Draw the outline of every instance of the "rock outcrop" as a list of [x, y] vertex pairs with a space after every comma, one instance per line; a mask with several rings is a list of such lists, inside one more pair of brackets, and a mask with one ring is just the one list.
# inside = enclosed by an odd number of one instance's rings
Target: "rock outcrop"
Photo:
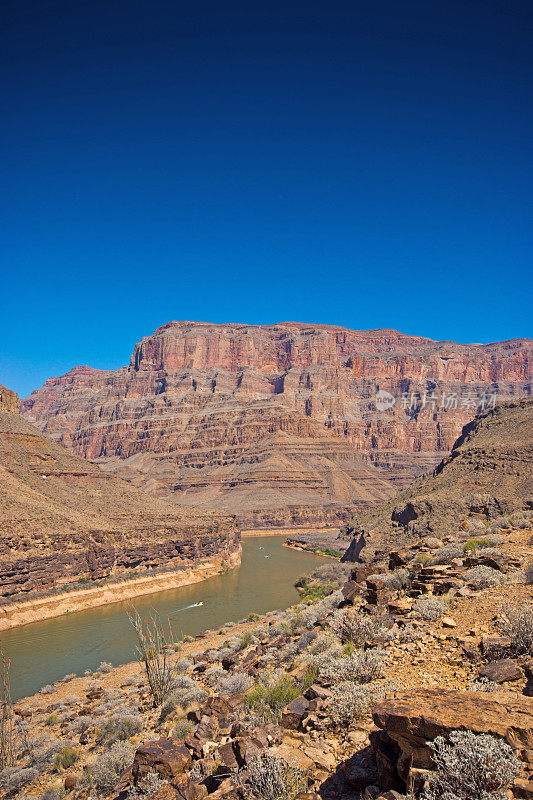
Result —
[[[427, 535], [447, 535], [466, 523], [467, 518], [484, 521], [518, 511], [533, 509], [533, 400], [526, 399], [503, 404], [485, 413], [466, 425], [449, 455], [444, 458], [430, 475], [416, 480], [411, 487], [392, 500], [356, 515], [354, 526], [358, 538], [364, 532], [366, 541], [363, 557], [368, 558], [373, 550], [378, 549], [387, 552], [411, 541]], [[344, 557], [346, 561], [354, 561], [353, 542]]]
[[[420, 771], [431, 770], [433, 766], [431, 744], [438, 735], [447, 738], [453, 730], [468, 730], [478, 734], [488, 734], [502, 738], [516, 751], [528, 774], [533, 771], [533, 699], [521, 696], [515, 697], [505, 694], [457, 691], [442, 689], [420, 689], [414, 691], [400, 692], [393, 698], [378, 701], [374, 706], [373, 717], [375, 724], [388, 735], [385, 739], [379, 735], [373, 737], [380, 784], [383, 788], [406, 788], [410, 782]], [[399, 785], [394, 785], [395, 774], [399, 780]]]
[[463, 427], [484, 405], [530, 393], [532, 355], [531, 340], [521, 339], [486, 345], [463, 345], [404, 335], [393, 330], [355, 331], [335, 326], [286, 323], [266, 326], [170, 322], [136, 344], [129, 366], [111, 372], [79, 366], [59, 378], [51, 378], [21, 404], [23, 416], [77, 455], [98, 461], [102, 467], [157, 495], [173, 494], [183, 504], [215, 508], [237, 513], [243, 526], [292, 525], [342, 521], [355, 509], [387, 500], [418, 475], [434, 467], [452, 445]]
[[16, 393], [0, 384], [0, 413], [5, 412], [19, 414], [19, 397]]
[[73, 455], [43, 434], [17, 414], [3, 412], [0, 416], [0, 598], [19, 599], [32, 590], [45, 590], [82, 578], [88, 582], [110, 575], [120, 575], [132, 569], [145, 570], [149, 568], [184, 569], [213, 557], [230, 555], [239, 549], [239, 534], [234, 517], [227, 514], [187, 509], [170, 500], [156, 498], [101, 470], [97, 465]]

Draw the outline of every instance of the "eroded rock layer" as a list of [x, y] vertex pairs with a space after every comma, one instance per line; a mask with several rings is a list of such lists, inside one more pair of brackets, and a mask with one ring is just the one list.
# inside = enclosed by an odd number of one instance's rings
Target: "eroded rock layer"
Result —
[[189, 567], [212, 557], [229, 555], [239, 548], [239, 536], [234, 517], [226, 514], [184, 508], [171, 500], [156, 498], [105, 472], [94, 464], [71, 454], [15, 413], [2, 413], [0, 417], [0, 596], [16, 598], [29, 591], [44, 590], [82, 578], [89, 581], [109, 575], [118, 576], [132, 569]]
[[[530, 393], [532, 341], [524, 339], [486, 345], [463, 345], [404, 335], [392, 330], [355, 331], [333, 326], [288, 323], [266, 326], [170, 322], [136, 344], [129, 366], [111, 372], [79, 366], [60, 378], [52, 378], [22, 403], [23, 415], [74, 453], [98, 461], [100, 465], [156, 495], [173, 494], [183, 504], [230, 510], [247, 526], [267, 524], [302, 524], [343, 519], [352, 511], [388, 499], [417, 475], [433, 467], [451, 447], [464, 425], [486, 404]], [[388, 392], [376, 406], [376, 392]]]
[[[519, 401], [506, 403], [484, 413], [466, 425], [449, 455], [444, 458], [430, 475], [419, 478], [407, 489], [391, 500], [358, 514], [354, 520], [354, 528], [367, 541], [363, 553], [367, 559], [376, 548], [384, 552], [428, 535], [446, 536], [458, 530], [463, 520], [474, 517], [483, 522], [519, 511], [533, 510], [533, 400], [524, 399]], [[360, 539], [357, 535], [344, 557], [348, 561], [355, 560], [354, 551]]]

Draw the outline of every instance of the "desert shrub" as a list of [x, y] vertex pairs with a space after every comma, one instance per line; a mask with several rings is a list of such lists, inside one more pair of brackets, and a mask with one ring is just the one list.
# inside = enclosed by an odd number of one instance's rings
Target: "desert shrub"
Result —
[[229, 696], [240, 693], [244, 693], [253, 686], [254, 682], [252, 678], [248, 674], [236, 672], [220, 680], [218, 687], [221, 694]]
[[110, 791], [114, 786], [120, 776], [124, 771], [132, 762], [135, 750], [130, 743], [124, 741], [120, 741], [113, 744], [111, 748], [100, 756], [90, 770], [90, 775], [91, 781], [98, 790], [105, 791]]
[[174, 672], [169, 660], [173, 648], [174, 636], [168, 619], [165, 627], [157, 615], [151, 611], [149, 616], [142, 619], [134, 607], [128, 613], [128, 617], [137, 637], [137, 652], [144, 668], [149, 687], [150, 693], [156, 706], [161, 705], [170, 692], [174, 676]]
[[52, 712], [44, 721], [44, 725], [49, 726], [53, 726], [58, 724], [59, 722], [59, 718], [57, 714], [58, 713]]
[[430, 595], [426, 596], [418, 597], [413, 605], [413, 610], [422, 618], [429, 621], [436, 621], [442, 617], [446, 610], [446, 604], [442, 599]]
[[222, 679], [227, 676], [228, 673], [224, 669], [220, 667], [215, 666], [210, 668], [205, 671], [204, 676], [210, 686], [217, 686]]
[[40, 736], [32, 738], [28, 743], [29, 749], [32, 755], [32, 764], [40, 772], [49, 767], [54, 760], [56, 754], [60, 752], [65, 745], [65, 742], [45, 734]]
[[419, 565], [417, 564], [423, 565], [431, 563], [433, 559], [432, 555], [427, 553], [419, 553], [414, 557], [410, 563], [415, 565]]
[[340, 604], [344, 602], [344, 596], [341, 589], [339, 589], [334, 591], [326, 597], [318, 604], [321, 612], [321, 615], [324, 616], [330, 613], [334, 610], [338, 608]]
[[374, 701], [382, 698], [387, 692], [392, 690], [392, 684], [388, 681], [381, 681], [371, 684], [361, 685], [348, 680], [333, 687], [335, 701], [332, 706], [332, 717], [336, 723], [348, 727], [352, 721], [365, 717]]
[[400, 643], [413, 642], [419, 640], [421, 637], [421, 631], [409, 624], [407, 624], [399, 628], [395, 634], [395, 640]]
[[433, 557], [432, 564], [439, 565], [450, 564], [455, 559], [463, 558], [464, 554], [463, 546], [459, 543], [452, 543], [444, 546], [437, 550]]
[[67, 697], [66, 695], [64, 702], [68, 705], [75, 705], [80, 704], [80, 698], [74, 695], [68, 695]]
[[501, 615], [497, 622], [497, 626], [502, 634], [508, 636], [511, 640], [513, 648], [516, 653], [533, 655], [533, 603], [529, 602], [520, 607], [516, 608], [511, 606], [504, 607]]
[[[476, 518], [472, 518], [467, 521], [468, 530], [473, 531], [480, 530], [484, 530], [485, 524], [482, 519]], [[480, 497], [478, 501], [482, 499]]]
[[243, 633], [238, 642], [237, 651], [243, 650], [252, 644], [254, 640], [253, 634], [250, 631]]
[[0, 787], [11, 790], [20, 788], [26, 784], [34, 780], [38, 774], [38, 770], [33, 767], [22, 768], [14, 767], [6, 767], [0, 774]]
[[333, 616], [331, 623], [331, 628], [340, 639], [342, 643], [351, 642], [359, 646], [371, 644], [378, 639], [387, 639], [392, 637], [391, 631], [384, 625], [383, 618], [374, 616], [359, 614], [355, 609], [339, 609]]
[[300, 653], [306, 650], [312, 642], [316, 639], [318, 635], [316, 631], [305, 631], [297, 640], [295, 643], [297, 651]]
[[496, 547], [502, 544], [504, 540], [503, 536], [494, 534], [490, 534], [485, 536], [472, 538], [466, 541], [464, 545], [464, 552], [466, 553], [480, 549]]
[[321, 671], [322, 674], [336, 684], [348, 681], [360, 684], [366, 684], [383, 676], [385, 651], [376, 648], [367, 650], [357, 650], [348, 656], [331, 659], [326, 663]]
[[483, 676], [479, 678], [471, 680], [470, 691], [474, 691], [488, 693], [500, 690], [501, 687], [496, 683]]
[[300, 695], [301, 690], [292, 677], [285, 672], [272, 676], [265, 681], [260, 683], [251, 690], [246, 698], [246, 703], [248, 707], [260, 713], [262, 711], [269, 709], [276, 714], [291, 701]]
[[134, 674], [129, 677], [125, 678], [123, 681], [122, 686], [127, 687], [133, 686], [137, 684], [139, 681], [139, 676]]
[[93, 725], [93, 721], [91, 717], [87, 715], [82, 715], [84, 716], [77, 717], [77, 719], [73, 721], [69, 729], [71, 733], [81, 734], [87, 730]]
[[246, 783], [253, 796], [262, 800], [293, 800], [298, 794], [307, 790], [308, 780], [306, 773], [294, 764], [290, 763], [278, 755], [263, 754], [250, 762], [246, 769]]
[[102, 661], [99, 666], [97, 671], [103, 674], [105, 674], [109, 673], [113, 670], [113, 666], [112, 664], [108, 662]]
[[335, 647], [340, 654], [340, 643], [339, 639], [332, 630], [327, 629], [319, 632], [318, 636], [312, 641], [308, 647], [308, 654], [315, 656], [330, 651]]
[[172, 692], [166, 699], [161, 709], [161, 716], [164, 718], [170, 714], [178, 708], [185, 708], [189, 705], [197, 702], [201, 703], [207, 698], [207, 692], [193, 680], [187, 676], [182, 675], [176, 678], [172, 688]]
[[143, 727], [143, 723], [142, 719], [136, 712], [120, 711], [112, 715], [105, 720], [101, 727], [101, 740], [109, 745], [118, 741], [122, 741], [128, 739], [141, 731]]
[[193, 731], [195, 726], [193, 722], [190, 721], [185, 718], [182, 718], [177, 721], [172, 735], [175, 738], [183, 738], [189, 733]]
[[300, 679], [301, 692], [305, 692], [316, 680], [318, 678], [319, 672], [317, 668], [313, 665], [309, 665]]
[[352, 569], [352, 564], [344, 564], [337, 562], [333, 562], [319, 566], [308, 577], [308, 581], [324, 584], [337, 583], [344, 583], [348, 578]]
[[55, 686], [51, 685], [46, 685], [41, 688], [40, 693], [43, 694], [50, 694], [54, 692], [55, 690]]
[[427, 547], [431, 549], [435, 549], [440, 547], [442, 543], [438, 538], [429, 536], [431, 537], [424, 538], [424, 543]]
[[177, 672], [185, 672], [193, 667], [193, 662], [188, 658], [184, 657], [176, 664], [175, 668]]
[[70, 768], [79, 758], [79, 751], [74, 747], [70, 745], [65, 745], [58, 753], [57, 751], [54, 761], [54, 767], [57, 771]]
[[510, 746], [502, 740], [487, 734], [476, 735], [471, 731], [452, 731], [447, 740], [439, 736], [432, 744], [436, 773], [430, 782], [430, 786], [422, 793], [423, 800], [498, 800], [503, 800], [507, 796], [506, 789], [520, 772], [520, 765]]
[[505, 576], [500, 572], [489, 567], [480, 565], [472, 568], [466, 571], [464, 577], [468, 585], [474, 589], [482, 589], [497, 586], [505, 582]]
[[383, 581], [388, 589], [392, 591], [400, 589], [406, 586], [410, 578], [409, 570], [405, 568], [400, 568], [396, 570], [388, 573], [370, 575], [368, 579], [379, 579]]

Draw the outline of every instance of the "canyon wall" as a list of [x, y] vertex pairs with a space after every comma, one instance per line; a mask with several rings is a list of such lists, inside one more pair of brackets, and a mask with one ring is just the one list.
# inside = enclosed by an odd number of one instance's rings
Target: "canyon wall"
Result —
[[16, 393], [0, 384], [0, 413], [5, 412], [14, 413], [19, 414], [19, 397]]
[[29, 592], [44, 591], [81, 580], [85, 584], [106, 577], [118, 578], [130, 576], [131, 571], [190, 569], [214, 558], [226, 560], [239, 551], [240, 537], [235, 518], [227, 514], [186, 508], [170, 499], [156, 498], [103, 471], [96, 465], [72, 454], [40, 432], [17, 414], [4, 412], [0, 417], [0, 599], [19, 600]]
[[434, 341], [389, 330], [355, 331], [335, 326], [287, 323], [265, 326], [179, 322], [170, 322], [136, 344], [129, 365], [114, 371], [77, 367], [61, 377], [50, 379], [20, 405], [23, 416], [73, 452], [159, 496], [171, 495], [184, 504], [231, 511], [247, 526], [340, 522], [355, 510], [389, 499], [418, 475], [434, 467], [451, 447], [465, 423], [489, 405], [531, 394], [532, 342], [526, 338], [484, 345]]

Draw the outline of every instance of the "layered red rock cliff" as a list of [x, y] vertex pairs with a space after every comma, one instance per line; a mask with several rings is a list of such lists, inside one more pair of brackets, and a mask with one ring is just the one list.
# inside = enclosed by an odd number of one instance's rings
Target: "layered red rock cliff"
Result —
[[[178, 322], [170, 322], [136, 344], [129, 366], [111, 372], [79, 366], [60, 378], [51, 378], [20, 405], [25, 417], [73, 452], [97, 461], [104, 469], [113, 471], [156, 495], [172, 494], [183, 503], [237, 512], [243, 525], [300, 524], [343, 519], [354, 510], [391, 497], [415, 476], [433, 467], [451, 447], [464, 425], [486, 406], [531, 393], [532, 342], [526, 338], [484, 345], [434, 341], [389, 330], [354, 331], [334, 326], [287, 323], [264, 326]], [[387, 392], [376, 406], [376, 392]]]
[[240, 536], [234, 516], [222, 513], [185, 508], [171, 499], [156, 498], [101, 470], [97, 465], [69, 453], [61, 446], [44, 435], [16, 413], [0, 413], [0, 599], [22, 599], [35, 590], [43, 591], [82, 579], [87, 583], [105, 576], [123, 577], [135, 570], [141, 573], [158, 568], [181, 572], [212, 562], [227, 563], [239, 552]]

